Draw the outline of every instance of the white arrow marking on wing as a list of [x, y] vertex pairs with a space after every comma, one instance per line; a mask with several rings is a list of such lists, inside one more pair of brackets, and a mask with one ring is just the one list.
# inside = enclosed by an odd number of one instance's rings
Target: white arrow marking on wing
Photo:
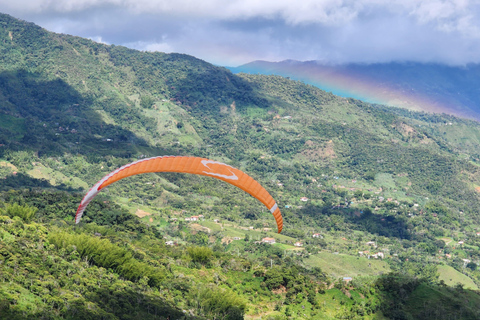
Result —
[[[209, 175], [216, 176], [231, 180], [238, 180], [238, 177], [230, 170], [229, 170], [232, 175], [229, 176], [217, 173], [215, 173], [204, 171], [202, 172]], [[202, 160], [201, 163], [210, 170], [212, 169], [209, 166], [208, 168], [208, 164], [218, 164], [230, 167], [230, 166], [220, 162], [209, 160]]]

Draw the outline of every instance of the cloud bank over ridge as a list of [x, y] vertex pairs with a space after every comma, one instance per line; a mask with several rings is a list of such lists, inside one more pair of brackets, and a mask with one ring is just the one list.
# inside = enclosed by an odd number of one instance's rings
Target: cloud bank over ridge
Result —
[[236, 65], [255, 60], [277, 61], [286, 59], [307, 60], [318, 60], [328, 63], [411, 61], [424, 62], [437, 62], [455, 65], [480, 62], [480, 3], [472, 0], [402, 0], [315, 0], [295, 1], [279, 0], [273, 1], [233, 0], [228, 2], [217, 0], [194, 1], [190, 0], [163, 1], [149, 0], [76, 0], [62, 1], [40, 0], [0, 0], [0, 11], [37, 24], [49, 30], [90, 38], [96, 41], [126, 46], [140, 50], [187, 53], [217, 64]]

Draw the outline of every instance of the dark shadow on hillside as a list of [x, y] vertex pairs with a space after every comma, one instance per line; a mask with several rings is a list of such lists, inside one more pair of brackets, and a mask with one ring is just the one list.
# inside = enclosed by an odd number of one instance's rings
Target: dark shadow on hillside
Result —
[[233, 74], [225, 68], [215, 66], [209, 63], [189, 55], [176, 53], [165, 54], [157, 52], [153, 53], [140, 53], [134, 50], [119, 46], [109, 46], [108, 50], [111, 62], [117, 66], [129, 66], [134, 69], [138, 78], [136, 85], [145, 89], [153, 94], [157, 92], [163, 94], [168, 93], [171, 99], [196, 115], [207, 115], [215, 117], [219, 115], [219, 106], [229, 106], [235, 101], [237, 110], [245, 106], [252, 105], [265, 108], [272, 105], [265, 98], [257, 94], [253, 85], [239, 76]]
[[312, 216], [324, 215], [328, 216], [337, 215], [345, 218], [345, 222], [350, 223], [355, 225], [355, 230], [367, 231], [372, 234], [377, 234], [381, 236], [405, 239], [410, 239], [411, 235], [408, 230], [406, 223], [402, 219], [392, 216], [388, 216], [372, 213], [371, 209], [358, 209], [331, 207], [332, 206], [324, 207], [316, 206], [309, 204], [302, 209], [302, 213]]
[[51, 309], [38, 311], [34, 310], [20, 310], [15, 301], [4, 299], [0, 301], [0, 319], [107, 319], [154, 319], [158, 320], [175, 319], [201, 319], [184, 314], [181, 310], [160, 298], [125, 287], [120, 288], [92, 287], [90, 291], [82, 294], [83, 298], [79, 298], [68, 300], [70, 296], [63, 300], [55, 302]]
[[75, 192], [83, 192], [83, 189], [79, 188], [75, 188], [62, 184], [54, 186], [48, 181], [44, 179], [36, 179], [22, 173], [17, 173], [14, 175], [9, 175], [2, 179], [0, 185], [0, 191], [7, 191], [13, 189], [32, 189], [36, 188], [47, 189], [54, 189], [62, 191]]
[[[7, 71], [0, 73], [0, 142], [3, 150], [7, 149], [16, 151], [23, 150], [30, 150], [37, 152], [39, 156], [46, 155], [60, 155], [66, 152], [72, 153], [91, 154], [93, 150], [96, 155], [110, 155], [130, 157], [135, 151], [135, 146], [147, 146], [146, 142], [133, 133], [118, 126], [105, 123], [94, 109], [94, 101], [90, 98], [85, 97], [61, 79], [50, 80], [45, 74], [31, 73], [24, 70], [16, 71]], [[132, 110], [126, 111], [125, 102], [113, 97], [112, 100], [105, 102], [105, 107], [113, 105], [118, 114], [127, 113], [132, 113]]]
[[436, 320], [451, 320], [458, 319], [473, 320], [480, 319], [480, 309], [477, 307], [480, 300], [479, 292], [466, 289], [461, 285], [450, 287], [443, 284], [430, 283], [406, 274], [394, 273], [382, 275], [375, 281], [375, 286], [379, 293], [380, 302], [378, 306], [378, 310], [382, 311], [383, 315], [389, 319], [413, 319]]
[[238, 76], [225, 69], [211, 66], [202, 72], [189, 71], [185, 77], [172, 83], [175, 98], [184, 105], [189, 106], [186, 108], [195, 113], [219, 115], [219, 106], [230, 106], [234, 101], [238, 111], [247, 106], [253, 106], [264, 108], [271, 106], [271, 103], [263, 97], [257, 94], [251, 84]]
[[402, 239], [410, 239], [410, 234], [406, 224], [403, 220], [393, 216], [387, 216], [373, 213], [368, 209], [361, 211], [357, 210], [350, 212], [348, 217], [348, 221], [357, 225], [359, 230], [361, 229], [373, 234], [377, 234], [380, 236], [401, 238]]
[[111, 290], [110, 288], [99, 288], [88, 296], [89, 300], [97, 302], [103, 309], [112, 313], [120, 319], [128, 319], [132, 318], [143, 319], [181, 319], [185, 316], [185, 319], [193, 319], [189, 316], [186, 316], [182, 311], [159, 298], [142, 294], [129, 288], [125, 289], [120, 292]]

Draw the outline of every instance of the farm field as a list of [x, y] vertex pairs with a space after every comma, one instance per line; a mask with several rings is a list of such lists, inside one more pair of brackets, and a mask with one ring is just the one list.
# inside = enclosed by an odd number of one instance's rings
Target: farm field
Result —
[[351, 277], [369, 275], [377, 275], [390, 272], [390, 267], [385, 261], [372, 259], [368, 259], [364, 257], [356, 257], [344, 254], [336, 254], [324, 252], [312, 255], [305, 260], [305, 264], [310, 267], [320, 267], [322, 271], [335, 277]]
[[448, 286], [454, 286], [458, 284], [462, 284], [466, 289], [479, 290], [478, 286], [474, 283], [472, 279], [461, 273], [450, 266], [444, 265], [439, 265], [438, 268], [439, 277], [439, 281], [443, 280]]

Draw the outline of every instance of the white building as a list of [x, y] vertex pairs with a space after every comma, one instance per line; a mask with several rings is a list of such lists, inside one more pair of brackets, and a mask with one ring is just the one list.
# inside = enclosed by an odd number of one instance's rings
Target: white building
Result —
[[266, 237], [267, 238], [263, 238], [262, 241], [263, 243], [267, 243], [272, 244], [276, 243], [276, 242], [274, 238]]

